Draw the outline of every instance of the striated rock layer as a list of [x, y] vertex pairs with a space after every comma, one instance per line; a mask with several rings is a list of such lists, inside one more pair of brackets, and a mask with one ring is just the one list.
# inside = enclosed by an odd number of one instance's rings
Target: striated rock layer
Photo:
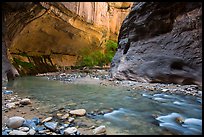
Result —
[[[117, 39], [120, 27], [123, 20], [129, 12], [132, 2], [53, 2], [5, 2], [3, 5], [3, 19], [2, 28], [4, 29], [3, 42], [3, 54], [2, 65], [3, 63], [2, 75], [6, 75], [8, 70], [10, 70], [12, 79], [13, 78], [18, 75], [17, 69], [21, 74], [33, 74], [51, 71], [56, 71], [59, 67], [70, 66], [74, 66], [80, 58], [82, 54], [87, 54], [95, 50], [103, 50], [105, 43], [105, 41], [110, 39], [117, 41]], [[17, 70], [9, 63], [8, 56]]]
[[160, 2], [141, 2], [137, 3], [134, 3], [129, 14], [125, 19], [121, 27], [118, 39], [119, 46], [111, 64], [111, 73], [113, 78], [121, 80], [129, 80], [147, 82], [179, 83], [180, 84], [195, 84], [202, 85], [202, 3], [194, 2], [173, 2], [175, 3], [168, 2], [164, 3]]

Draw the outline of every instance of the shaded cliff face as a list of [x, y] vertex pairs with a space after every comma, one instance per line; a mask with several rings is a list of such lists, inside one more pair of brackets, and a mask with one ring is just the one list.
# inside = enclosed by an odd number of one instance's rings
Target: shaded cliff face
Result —
[[[8, 46], [9, 52], [5, 57], [9, 56], [10, 59], [15, 67], [22, 73], [30, 74], [33, 73], [40, 73], [57, 70], [59, 66], [74, 66], [80, 58], [82, 54], [91, 52], [95, 50], [103, 50], [105, 41], [110, 39], [117, 41], [117, 38], [121, 24], [123, 20], [129, 12], [131, 6], [130, 2], [109, 3], [105, 2], [41, 2], [37, 3], [27, 2], [22, 2], [20, 3], [4, 3], [4, 22], [5, 34], [4, 38], [6, 43], [6, 49]], [[7, 70], [6, 66], [2, 74]], [[21, 68], [19, 65], [20, 62]]]
[[8, 48], [11, 46], [12, 41], [15, 37], [15, 36], [19, 34], [19, 33], [25, 26], [28, 23], [37, 15], [40, 13], [41, 9], [40, 7], [36, 7], [34, 6], [36, 5], [31, 2], [26, 2], [28, 3], [22, 2], [12, 2], [14, 3], [4, 2], [6, 3], [2, 3], [2, 81], [12, 80], [13, 79], [17, 76], [19, 76], [19, 74], [15, 67], [13, 66], [8, 58], [9, 54]]
[[202, 3], [168, 3], [146, 2], [133, 3], [131, 11], [124, 21], [121, 27], [118, 42], [119, 46], [111, 65], [111, 72], [114, 79], [125, 79], [137, 81], [148, 82], [178, 83], [181, 84], [197, 84], [202, 85]]

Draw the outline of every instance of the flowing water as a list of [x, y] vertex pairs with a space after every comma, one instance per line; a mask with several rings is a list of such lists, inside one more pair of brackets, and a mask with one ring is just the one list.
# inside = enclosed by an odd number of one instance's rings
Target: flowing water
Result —
[[[202, 134], [202, 99], [197, 97], [189, 96], [184, 96], [164, 93], [143, 91], [137, 91], [129, 90], [124, 87], [105, 86], [93, 84], [76, 84], [66, 83], [59, 81], [48, 80], [46, 77], [23, 77], [7, 84], [7, 87], [20, 95], [24, 97], [29, 96], [39, 101], [39, 107], [40, 111], [44, 112], [48, 110], [51, 111], [62, 107], [72, 109], [85, 108], [88, 114], [92, 114], [94, 110], [104, 111], [112, 109], [112, 111], [103, 115], [96, 115], [89, 117], [97, 121], [99, 121], [107, 127], [107, 131], [111, 134], [137, 134], [135, 135], [147, 134], [154, 135], [171, 133], [172, 134]], [[181, 118], [184, 122], [176, 122], [177, 118]]]

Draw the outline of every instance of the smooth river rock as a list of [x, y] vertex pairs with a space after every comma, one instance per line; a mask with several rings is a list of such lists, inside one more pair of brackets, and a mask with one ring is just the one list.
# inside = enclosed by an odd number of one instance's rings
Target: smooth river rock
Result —
[[21, 131], [18, 130], [14, 130], [10, 132], [9, 135], [27, 135], [29, 133]]
[[42, 121], [42, 123], [47, 122], [53, 119], [51, 118], [53, 117], [48, 117]]
[[75, 127], [70, 127], [64, 130], [64, 134], [66, 135], [75, 134], [73, 133], [77, 132], [77, 128]]
[[46, 122], [45, 121], [44, 126], [53, 131], [55, 131], [57, 127], [58, 122]]
[[6, 107], [12, 109], [10, 108], [15, 108], [15, 103], [8, 103], [7, 102]]
[[106, 132], [106, 127], [103, 125], [102, 125], [98, 127], [93, 130], [93, 132], [96, 136], [96, 134], [101, 134]]
[[20, 127], [19, 130], [25, 132], [29, 131], [29, 128], [27, 127]]
[[24, 123], [25, 119], [23, 117], [15, 116], [10, 118], [9, 118], [6, 124], [9, 128], [18, 128]]
[[86, 110], [84, 109], [77, 109], [75, 110], [71, 110], [69, 113], [73, 115], [82, 116], [84, 116], [86, 114]]
[[20, 104], [25, 105], [31, 104], [31, 103], [30, 99], [26, 98], [22, 99], [20, 102]]
[[37, 132], [33, 129], [30, 129], [28, 132], [28, 135], [33, 135]]

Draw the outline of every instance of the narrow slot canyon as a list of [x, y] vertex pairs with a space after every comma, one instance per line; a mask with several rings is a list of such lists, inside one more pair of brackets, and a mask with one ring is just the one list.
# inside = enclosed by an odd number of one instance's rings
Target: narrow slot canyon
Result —
[[202, 135], [202, 2], [197, 2], [2, 2], [2, 135]]

